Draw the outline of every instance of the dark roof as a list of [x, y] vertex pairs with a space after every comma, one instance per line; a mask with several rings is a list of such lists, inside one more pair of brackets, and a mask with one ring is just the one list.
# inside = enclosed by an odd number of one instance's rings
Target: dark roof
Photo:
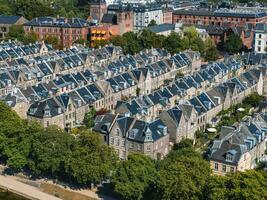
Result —
[[14, 24], [22, 17], [20, 16], [10, 16], [0, 15], [0, 24]]
[[222, 9], [214, 11], [205, 9], [195, 10], [191, 9], [193, 10], [178, 10], [173, 13], [176, 15], [181, 15], [200, 16], [205, 16], [224, 17], [232, 17], [251, 18], [260, 18], [266, 16], [267, 16], [267, 14], [262, 12], [243, 12], [236, 10]]
[[102, 23], [117, 24], [117, 15], [115, 14], [104, 14], [102, 18], [101, 23]]
[[170, 31], [174, 30], [175, 26], [175, 24], [170, 24], [164, 23], [166, 24], [162, 24], [149, 27], [147, 29], [155, 33], [162, 33], [160, 32]]
[[76, 28], [89, 27], [90, 25], [90, 23], [83, 19], [77, 18], [65, 18], [61, 17], [57, 18], [51, 17], [38, 17], [40, 18], [36, 18], [24, 24], [26, 26], [36, 26], [55, 27], [72, 28]]

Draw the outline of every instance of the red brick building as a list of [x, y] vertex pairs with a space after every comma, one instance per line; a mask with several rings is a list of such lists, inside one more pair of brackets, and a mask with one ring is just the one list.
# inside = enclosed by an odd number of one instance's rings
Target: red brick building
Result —
[[254, 12], [234, 10], [219, 10], [213, 11], [207, 10], [203, 10], [199, 9], [201, 10], [178, 10], [173, 13], [173, 23], [182, 22], [180, 23], [191, 24], [213, 25], [217, 25], [219, 26], [223, 25], [234, 26], [243, 26], [246, 24], [251, 24], [254, 26], [258, 23], [266, 22], [267, 20], [267, 14], [262, 12]]
[[169, 8], [165, 8], [162, 10], [163, 16], [163, 24], [172, 24], [173, 10]]
[[33, 31], [36, 33], [39, 39], [44, 40], [46, 37], [51, 36], [57, 37], [62, 47], [70, 47], [73, 43], [79, 39], [87, 40], [89, 32], [90, 24], [85, 20], [77, 18], [63, 18], [43, 17], [39, 17], [41, 18], [36, 18], [24, 24], [24, 29], [26, 33]]
[[104, 14], [107, 13], [107, 6], [105, 0], [90, 0], [89, 3], [90, 11], [90, 15], [91, 17], [99, 22], [101, 21]]

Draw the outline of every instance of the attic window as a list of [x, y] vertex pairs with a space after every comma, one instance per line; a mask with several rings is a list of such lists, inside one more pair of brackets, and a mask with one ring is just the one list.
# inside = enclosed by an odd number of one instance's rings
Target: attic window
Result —
[[226, 161], [231, 162], [233, 161], [233, 155], [231, 153], [227, 153], [226, 156]]

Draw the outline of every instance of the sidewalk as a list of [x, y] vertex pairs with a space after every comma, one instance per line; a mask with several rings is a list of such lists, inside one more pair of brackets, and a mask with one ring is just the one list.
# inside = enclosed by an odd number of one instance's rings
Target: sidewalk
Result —
[[9, 191], [24, 197], [27, 198], [29, 198], [35, 200], [60, 200], [60, 199], [54, 196], [50, 195], [38, 190], [38, 189], [34, 187], [23, 183], [13, 179], [11, 177], [0, 175], [0, 188], [6, 189]]

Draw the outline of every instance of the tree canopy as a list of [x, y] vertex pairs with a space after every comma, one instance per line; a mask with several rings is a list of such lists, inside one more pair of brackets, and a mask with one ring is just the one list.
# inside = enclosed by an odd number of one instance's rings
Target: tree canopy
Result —
[[19, 118], [16, 113], [12, 111], [5, 104], [0, 102], [0, 158], [2, 162], [6, 163], [9, 167], [15, 171], [20, 171], [29, 170], [33, 176], [46, 176], [85, 185], [92, 183], [98, 183], [109, 177], [111, 171], [118, 161], [114, 151], [103, 142], [99, 135], [88, 130], [80, 131], [75, 137], [69, 134], [57, 127], [51, 126], [45, 129], [35, 122], [28, 122]]
[[243, 45], [243, 43], [241, 39], [238, 35], [234, 34], [230, 34], [225, 42], [223, 46], [226, 51], [230, 53], [237, 53], [242, 49]]

